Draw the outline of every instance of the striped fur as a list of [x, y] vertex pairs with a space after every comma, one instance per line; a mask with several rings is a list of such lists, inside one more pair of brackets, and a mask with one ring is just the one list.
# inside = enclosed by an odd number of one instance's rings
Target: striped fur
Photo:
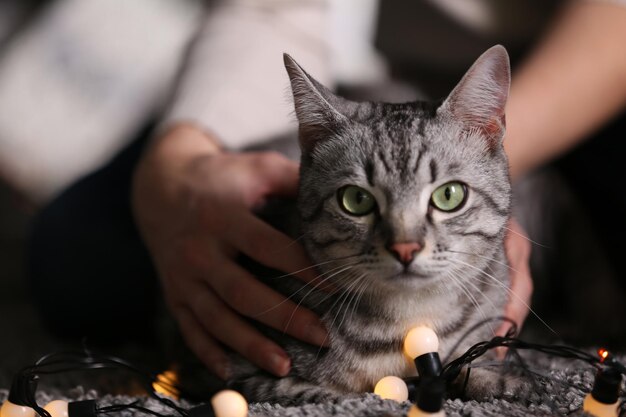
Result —
[[[504, 131], [504, 106], [509, 86], [508, 56], [502, 47], [493, 47], [478, 60], [447, 99], [438, 103], [353, 103], [336, 96], [313, 79], [287, 55], [285, 61], [292, 85], [303, 153], [298, 210], [301, 220], [299, 235], [322, 277], [340, 289], [332, 294], [305, 287], [294, 278], [269, 281], [280, 291], [320, 314], [330, 333], [330, 348], [321, 349], [267, 330], [292, 356], [292, 371], [287, 378], [277, 379], [240, 360], [231, 383], [252, 400], [292, 404], [321, 401], [356, 392], [371, 391], [376, 382], [385, 375], [414, 376], [415, 368], [402, 352], [402, 339], [409, 329], [422, 323], [433, 328], [440, 336], [442, 358], [462, 352], [478, 340], [491, 336], [488, 328], [464, 342], [456, 353], [449, 350], [467, 329], [484, 318], [501, 315], [507, 298], [508, 276], [503, 247], [504, 229], [510, 213], [510, 187], [507, 161], [501, 144]], [[336, 191], [346, 185], [357, 185], [371, 192], [379, 203], [377, 213], [354, 218], [340, 209]], [[458, 212], [448, 213], [436, 210], [429, 203], [433, 189], [452, 180], [466, 183], [469, 191], [466, 204]], [[386, 248], [390, 243], [420, 241], [424, 248], [406, 270]], [[473, 392], [485, 392], [478, 386]]]

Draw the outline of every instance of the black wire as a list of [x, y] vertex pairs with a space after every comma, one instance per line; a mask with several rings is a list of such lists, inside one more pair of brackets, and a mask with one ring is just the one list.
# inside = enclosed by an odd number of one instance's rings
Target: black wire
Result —
[[[455, 344], [446, 358], [440, 377], [448, 384], [455, 380], [463, 369], [466, 368], [463, 389], [464, 393], [470, 376], [471, 364], [492, 349], [499, 347], [509, 348], [509, 356], [515, 358], [523, 372], [532, 377], [534, 376], [517, 350], [532, 350], [552, 356], [583, 361], [595, 367], [610, 367], [626, 375], [626, 367], [612, 356], [603, 361], [600, 357], [566, 345], [546, 345], [528, 342], [515, 338], [517, 327], [514, 321], [505, 317], [494, 317], [482, 321], [468, 329]], [[35, 397], [35, 388], [40, 375], [48, 375], [74, 371], [98, 369], [123, 369], [138, 375], [145, 383], [150, 396], [184, 417], [188, 417], [188, 410], [178, 406], [175, 402], [156, 393], [152, 385], [155, 382], [164, 387], [184, 394], [184, 389], [178, 384], [173, 383], [167, 378], [161, 378], [158, 373], [148, 371], [118, 357], [95, 354], [85, 348], [83, 351], [68, 351], [51, 353], [43, 356], [31, 366], [25, 367], [16, 375], [12, 392], [23, 405], [31, 406], [41, 417], [51, 417], [47, 411], [37, 405]], [[450, 356], [470, 335], [481, 327], [495, 321], [507, 321], [512, 325], [505, 336], [497, 336], [489, 340], [476, 343], [460, 356], [449, 362]], [[97, 411], [104, 414], [129, 409], [133, 409], [158, 417], [172, 417], [149, 409], [135, 402], [127, 404], [119, 404], [98, 408]], [[622, 401], [620, 415], [626, 414], [626, 405]], [[536, 380], [533, 379], [533, 385], [537, 388]], [[508, 366], [512, 365], [509, 361]]]
[[96, 409], [96, 414], [105, 414], [133, 409], [144, 413], [158, 417], [174, 417], [167, 414], [162, 414], [141, 405], [137, 405], [139, 401], [135, 401], [128, 404], [115, 404], [107, 406], [100, 407]]
[[[15, 377], [17, 392], [13, 393], [23, 405], [31, 407], [42, 417], [52, 417], [49, 413], [37, 404], [34, 394], [35, 385], [40, 375], [49, 375], [67, 372], [100, 369], [123, 369], [136, 374], [143, 380], [150, 396], [184, 417], [188, 416], [188, 411], [178, 405], [173, 401], [157, 394], [151, 384], [155, 382], [171, 390], [181, 391], [180, 387], [172, 383], [166, 378], [159, 378], [157, 373], [148, 371], [118, 357], [94, 354], [86, 350], [82, 351], [67, 351], [55, 352], [42, 356], [34, 365], [23, 368]], [[144, 407], [138, 411], [161, 416]], [[102, 408], [111, 412], [112, 408]]]
[[514, 336], [517, 332], [517, 325], [515, 321], [505, 316], [498, 316], [496, 317], [488, 318], [477, 323], [468, 329], [457, 341], [450, 350], [448, 355], [444, 358], [443, 363], [447, 363], [451, 357], [461, 344], [474, 332], [485, 325], [495, 321], [505, 321], [510, 323], [511, 327], [507, 332], [506, 336]]
[[464, 354], [449, 362], [443, 367], [442, 374], [448, 381], [452, 381], [460, 372], [463, 367], [466, 366], [492, 349], [498, 347], [505, 347], [510, 349], [533, 350], [553, 356], [569, 359], [574, 359], [581, 360], [595, 366], [600, 366], [601, 362], [600, 358], [578, 349], [563, 345], [545, 345], [527, 342], [511, 337], [496, 336], [490, 340], [477, 343], [468, 349]]

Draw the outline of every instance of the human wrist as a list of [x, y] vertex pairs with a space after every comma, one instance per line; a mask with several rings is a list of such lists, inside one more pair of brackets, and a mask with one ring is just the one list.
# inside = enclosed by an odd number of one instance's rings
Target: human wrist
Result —
[[193, 156], [222, 153], [224, 150], [219, 141], [214, 135], [203, 130], [193, 124], [184, 122], [172, 125], [156, 138], [152, 145], [152, 151], [158, 154], [162, 154], [174, 158], [188, 155]]
[[152, 199], [157, 198], [162, 203], [168, 200], [173, 204], [180, 191], [180, 187], [185, 181], [190, 165], [199, 158], [209, 157], [223, 152], [217, 141], [207, 133], [192, 125], [181, 123], [170, 127], [154, 138], [142, 156], [134, 172], [131, 197], [133, 208], [136, 215], [152, 203]]

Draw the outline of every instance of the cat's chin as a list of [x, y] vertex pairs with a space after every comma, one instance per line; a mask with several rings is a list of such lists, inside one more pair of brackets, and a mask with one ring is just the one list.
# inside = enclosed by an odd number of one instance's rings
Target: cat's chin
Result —
[[417, 271], [402, 271], [392, 275], [387, 278], [389, 281], [398, 282], [403, 282], [412, 283], [426, 281], [432, 281], [435, 277], [435, 275], [428, 274]]

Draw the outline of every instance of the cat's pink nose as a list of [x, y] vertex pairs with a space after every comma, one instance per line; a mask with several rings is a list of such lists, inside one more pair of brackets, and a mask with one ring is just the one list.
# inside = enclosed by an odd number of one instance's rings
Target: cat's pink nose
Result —
[[394, 256], [397, 259], [406, 266], [410, 264], [418, 253], [421, 251], [422, 247], [421, 243], [413, 242], [406, 243], [398, 243], [392, 244], [389, 248], [389, 250]]

